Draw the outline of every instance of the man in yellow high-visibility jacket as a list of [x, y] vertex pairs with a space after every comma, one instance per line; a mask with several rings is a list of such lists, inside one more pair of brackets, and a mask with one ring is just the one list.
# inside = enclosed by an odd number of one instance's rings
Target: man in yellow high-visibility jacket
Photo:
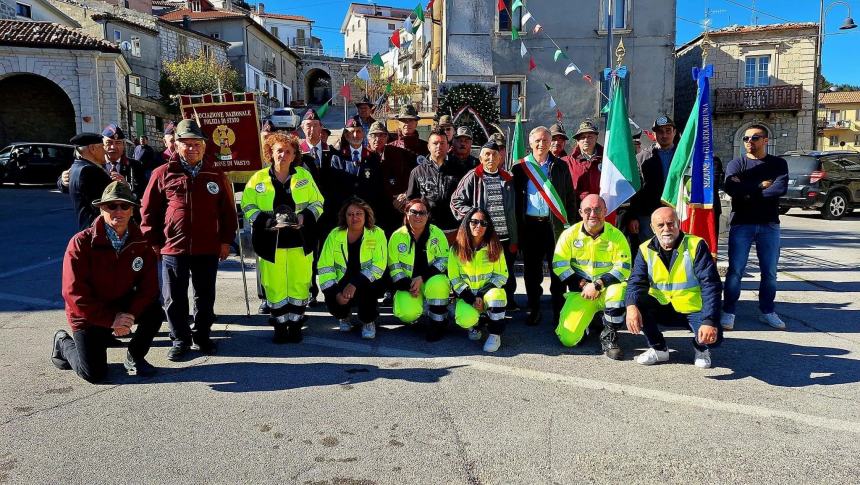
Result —
[[650, 348], [635, 359], [639, 364], [648, 365], [669, 361], [669, 352], [664, 338], [658, 327], [658, 323], [666, 325], [679, 324], [689, 327], [694, 333], [693, 345], [695, 350], [694, 363], [699, 368], [709, 368], [711, 364], [710, 349], [720, 344], [722, 340], [722, 329], [720, 325], [720, 300], [722, 285], [707, 244], [702, 238], [680, 232], [680, 222], [674, 210], [667, 207], [656, 209], [651, 218], [651, 228], [656, 235], [641, 245], [633, 266], [625, 299], [627, 307], [626, 323], [629, 331], [635, 334], [643, 331]]
[[604, 327], [600, 336], [601, 346], [606, 356], [614, 360], [620, 360], [624, 355], [618, 343], [617, 329], [624, 323], [624, 297], [626, 281], [630, 274], [630, 249], [625, 236], [620, 230], [605, 222], [607, 212], [605, 202], [598, 194], [590, 194], [582, 200], [579, 211], [583, 220], [562, 232], [556, 245], [553, 258], [553, 271], [569, 290], [565, 297], [565, 303], [555, 332], [563, 345], [570, 347], [578, 344], [597, 312], [602, 310]]

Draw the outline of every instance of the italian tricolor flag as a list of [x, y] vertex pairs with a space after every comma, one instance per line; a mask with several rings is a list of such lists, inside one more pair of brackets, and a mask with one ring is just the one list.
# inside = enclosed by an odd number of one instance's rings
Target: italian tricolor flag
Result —
[[600, 194], [606, 203], [609, 215], [614, 213], [618, 207], [632, 197], [641, 187], [640, 176], [636, 160], [628, 118], [628, 112], [622, 86], [625, 68], [607, 74], [613, 79], [612, 96], [609, 105], [609, 109], [605, 140], [605, 147], [601, 171]]

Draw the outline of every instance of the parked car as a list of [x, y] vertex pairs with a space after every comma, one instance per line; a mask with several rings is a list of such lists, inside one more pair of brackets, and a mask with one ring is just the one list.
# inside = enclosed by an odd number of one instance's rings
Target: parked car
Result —
[[290, 129], [292, 130], [297, 129], [300, 123], [300, 118], [296, 113], [293, 108], [279, 108], [274, 110], [270, 118], [270, 120], [274, 128], [279, 129]]
[[852, 151], [831, 151], [827, 152], [809, 151], [791, 151], [783, 155], [788, 164], [789, 176], [787, 194], [780, 199], [780, 210], [783, 214], [792, 208], [800, 208], [812, 210], [819, 210], [825, 219], [838, 219], [851, 212], [860, 197], [860, 153]]
[[0, 183], [9, 182], [16, 184], [21, 183], [55, 183], [58, 177], [62, 172], [70, 167], [74, 159], [74, 147], [70, 145], [49, 143], [13, 143], [0, 150]]

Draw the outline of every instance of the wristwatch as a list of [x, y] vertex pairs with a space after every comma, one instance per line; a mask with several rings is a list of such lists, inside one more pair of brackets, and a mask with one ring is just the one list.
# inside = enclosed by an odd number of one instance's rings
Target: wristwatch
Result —
[[603, 290], [603, 281], [599, 279], [598, 279], [594, 281], [593, 284], [596, 290], [599, 292]]

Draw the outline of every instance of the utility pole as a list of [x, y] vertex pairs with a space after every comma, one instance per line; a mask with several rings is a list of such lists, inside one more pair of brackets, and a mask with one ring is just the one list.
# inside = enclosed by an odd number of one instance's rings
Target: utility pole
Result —
[[[611, 70], [613, 67], [613, 18], [614, 0], [606, 0], [607, 7], [606, 18], [607, 37], [606, 50], [606, 66]], [[609, 103], [612, 91], [610, 82], [604, 82], [606, 103]]]

